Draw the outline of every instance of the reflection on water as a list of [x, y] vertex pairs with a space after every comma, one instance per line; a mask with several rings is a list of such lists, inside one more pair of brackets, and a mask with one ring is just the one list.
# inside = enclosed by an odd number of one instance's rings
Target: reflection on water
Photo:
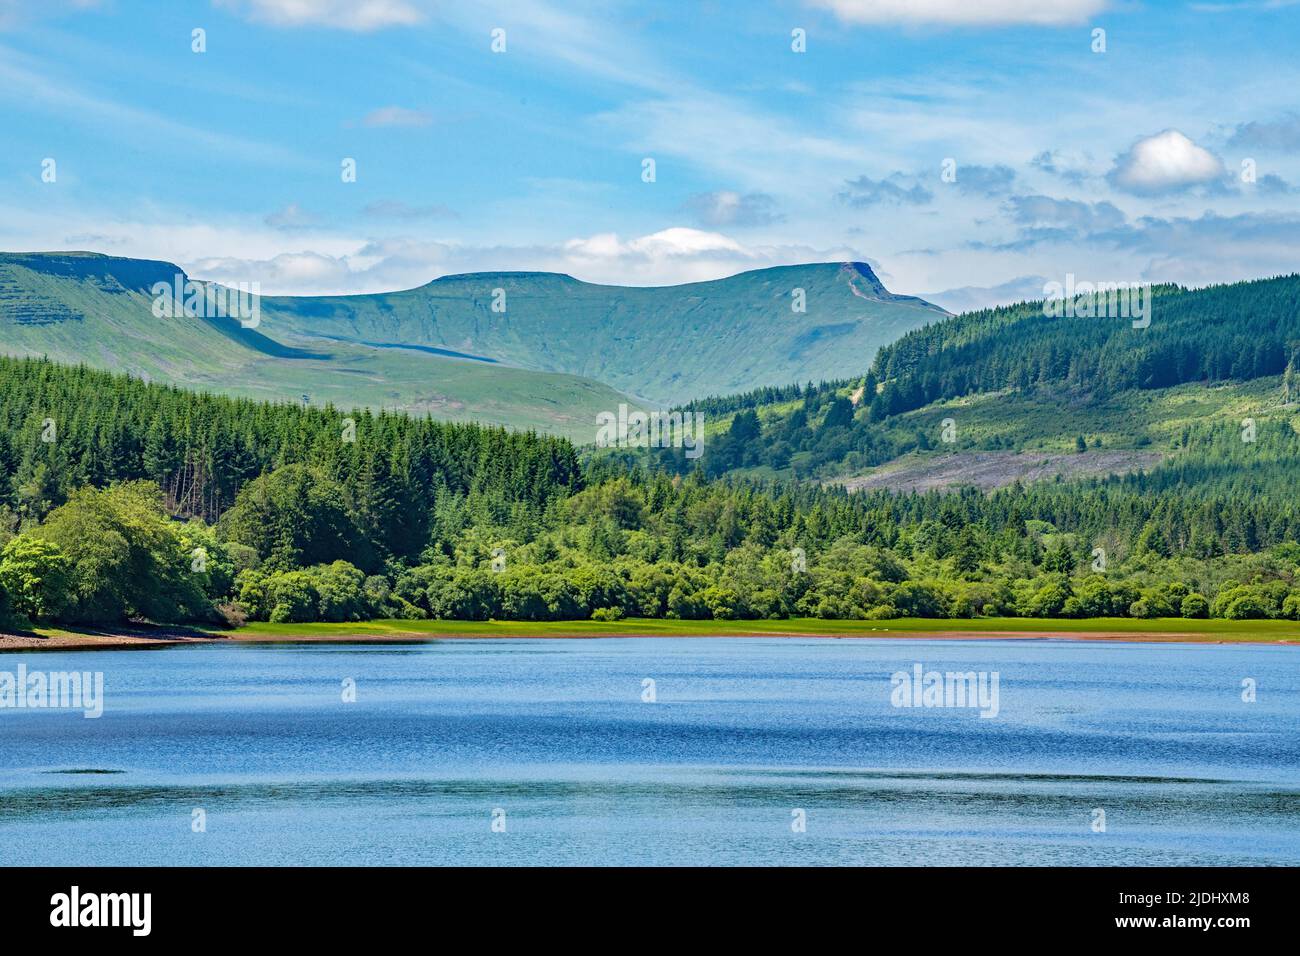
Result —
[[[730, 864], [1066, 864], [1087, 865], [1300, 863], [1300, 654], [1296, 648], [1043, 642], [649, 638], [572, 641], [451, 641], [404, 647], [343, 645], [181, 647], [153, 654], [0, 655], [0, 669], [97, 669], [105, 673], [105, 713], [96, 721], [75, 712], [0, 711], [0, 859], [11, 864]], [[1000, 715], [986, 720], [970, 709], [907, 709], [890, 706], [891, 673], [919, 664], [942, 671], [999, 672]], [[1259, 687], [1255, 703], [1240, 700], [1246, 676]], [[193, 833], [193, 811], [204, 810], [206, 832]], [[642, 701], [645, 679], [654, 680], [654, 703]], [[356, 702], [343, 701], [347, 679], [355, 681]], [[491, 828], [497, 809], [505, 832]]]

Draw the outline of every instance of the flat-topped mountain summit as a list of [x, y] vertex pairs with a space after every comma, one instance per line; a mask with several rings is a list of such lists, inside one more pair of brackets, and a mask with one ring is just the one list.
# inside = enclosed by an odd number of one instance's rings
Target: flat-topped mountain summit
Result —
[[225, 315], [157, 317], [154, 288], [190, 278], [175, 264], [76, 252], [0, 254], [0, 351], [131, 372], [151, 379], [261, 397], [401, 408], [453, 419], [485, 421], [582, 435], [597, 413], [631, 397], [652, 406], [765, 386], [850, 376], [868, 366], [880, 346], [947, 314], [924, 300], [890, 293], [866, 263], [823, 263], [765, 268], [717, 280], [662, 287], [627, 287], [588, 283], [559, 273], [493, 272], [443, 276], [412, 290], [362, 295], [258, 298], [259, 320], [253, 328]]

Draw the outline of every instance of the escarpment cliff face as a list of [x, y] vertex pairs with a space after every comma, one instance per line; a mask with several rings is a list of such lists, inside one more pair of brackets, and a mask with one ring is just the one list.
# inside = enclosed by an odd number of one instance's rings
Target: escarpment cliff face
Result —
[[909, 331], [947, 316], [941, 308], [914, 297], [891, 294], [867, 264], [834, 262], [786, 266], [744, 272], [723, 279], [662, 287], [631, 287], [591, 284], [557, 273], [501, 272], [446, 276], [415, 289], [378, 295], [264, 299], [265, 314], [303, 340], [316, 339], [451, 350], [521, 368], [583, 375], [655, 404], [680, 404], [695, 398], [739, 392], [761, 387], [861, 375], [879, 348]]
[[189, 294], [188, 277], [179, 266], [167, 262], [118, 258], [88, 253], [0, 253], [0, 354], [49, 358], [59, 362], [130, 373], [143, 379], [240, 396], [321, 405], [399, 409], [455, 421], [472, 421], [561, 434], [588, 441], [596, 414], [629, 398], [598, 382], [576, 376], [506, 368], [430, 351], [384, 349], [349, 341], [299, 336], [263, 311], [261, 297], [240, 292], [239, 303], [256, 307], [256, 319], [250, 322], [220, 306], [233, 300], [205, 283], [209, 297], [198, 310], [176, 305]]

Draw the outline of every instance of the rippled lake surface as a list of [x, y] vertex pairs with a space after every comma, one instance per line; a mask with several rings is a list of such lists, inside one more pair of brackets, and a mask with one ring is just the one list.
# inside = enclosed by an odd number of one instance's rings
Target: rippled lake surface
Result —
[[[201, 645], [155, 651], [0, 654], [0, 671], [102, 671], [104, 716], [86, 720], [79, 711], [0, 709], [0, 862], [7, 864], [403, 864], [869, 864], [1215, 865], [1300, 863], [1300, 647], [866, 639], [639, 638], [578, 640], [461, 640], [412, 645]], [[893, 707], [891, 674], [923, 670], [998, 674], [998, 714], [988, 719], [970, 707]], [[1245, 680], [1254, 681], [1256, 701], [1242, 700]]]

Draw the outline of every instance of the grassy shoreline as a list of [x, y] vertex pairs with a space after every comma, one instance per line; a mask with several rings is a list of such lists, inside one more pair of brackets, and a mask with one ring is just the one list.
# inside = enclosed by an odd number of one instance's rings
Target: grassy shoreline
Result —
[[964, 619], [927, 619], [907, 618], [884, 621], [842, 621], [805, 618], [801, 619], [741, 621], [630, 619], [615, 622], [589, 621], [544, 622], [409, 620], [292, 624], [253, 623], [235, 630], [142, 627], [76, 630], [44, 628], [18, 635], [0, 635], [0, 653], [39, 650], [82, 650], [147, 648], [219, 641], [248, 643], [383, 642], [418, 642], [442, 639], [481, 638], [727, 637], [767, 636], [898, 639], [1033, 639], [1044, 640], [1213, 643], [1300, 644], [1300, 621], [1259, 621], [1107, 618], [1085, 619], [990, 618]]

